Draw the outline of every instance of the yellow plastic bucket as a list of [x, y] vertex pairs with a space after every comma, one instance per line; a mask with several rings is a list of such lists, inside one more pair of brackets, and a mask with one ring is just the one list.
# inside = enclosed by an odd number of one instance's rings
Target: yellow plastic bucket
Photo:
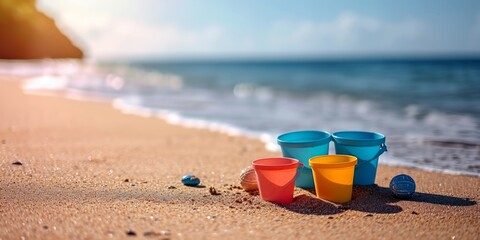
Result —
[[352, 188], [354, 176], [355, 166], [357, 163], [357, 158], [349, 155], [325, 155], [323, 156], [317, 156], [309, 159], [309, 164], [312, 169], [316, 193], [317, 197], [336, 203], [344, 203], [350, 201], [352, 196]]

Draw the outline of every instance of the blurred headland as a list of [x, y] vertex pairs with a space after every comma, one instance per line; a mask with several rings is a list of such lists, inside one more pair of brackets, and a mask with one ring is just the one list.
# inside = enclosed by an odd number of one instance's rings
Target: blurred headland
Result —
[[83, 58], [84, 55], [81, 49], [73, 44], [67, 36], [60, 31], [56, 25], [54, 20], [36, 9], [36, 0], [0, 0], [0, 59], [31, 59], [54, 58]]

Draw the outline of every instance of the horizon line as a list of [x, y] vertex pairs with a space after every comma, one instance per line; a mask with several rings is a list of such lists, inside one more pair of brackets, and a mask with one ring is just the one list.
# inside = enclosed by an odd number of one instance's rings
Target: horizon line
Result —
[[99, 62], [117, 62], [121, 63], [126, 62], [199, 62], [203, 61], [208, 62], [222, 61], [220, 62], [237, 61], [270, 61], [274, 62], [295, 61], [397, 61], [406, 60], [433, 61], [437, 60], [441, 61], [456, 60], [480, 60], [480, 53], [432, 53], [428, 54], [410, 53], [406, 53], [402, 54], [341, 54], [319, 55], [275, 54], [253, 55], [197, 55], [167, 55], [161, 56], [157, 55], [145, 56], [132, 56], [101, 58], [96, 59], [88, 57], [84, 59], [90, 59]]

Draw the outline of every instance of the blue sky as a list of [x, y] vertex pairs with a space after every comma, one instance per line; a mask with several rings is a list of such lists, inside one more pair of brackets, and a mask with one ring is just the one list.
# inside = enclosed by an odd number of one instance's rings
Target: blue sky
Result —
[[39, 7], [57, 20], [59, 26], [72, 36], [79, 45], [86, 49], [88, 56], [98, 59], [157, 57], [161, 58], [178, 57], [249, 57], [276, 56], [317, 57], [389, 55], [480, 54], [480, 1], [458, 0], [445, 1], [441, 0], [403, 1], [386, 0], [382, 1], [322, 1], [318, 0], [300, 1], [277, 1], [273, 0], [257, 1], [219, 1], [182, 0], [174, 1], [150, 0], [38, 0]]

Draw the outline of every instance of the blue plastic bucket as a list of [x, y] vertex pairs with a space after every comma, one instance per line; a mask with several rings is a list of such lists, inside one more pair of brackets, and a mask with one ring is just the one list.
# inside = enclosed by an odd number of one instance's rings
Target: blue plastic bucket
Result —
[[306, 131], [298, 131], [286, 133], [278, 136], [277, 141], [281, 148], [284, 157], [293, 158], [299, 160], [304, 166], [303, 168], [299, 168], [296, 170], [300, 173], [295, 182], [295, 186], [303, 188], [313, 188], [315, 187], [311, 168], [309, 167], [309, 159], [315, 156], [328, 155], [329, 147], [329, 143], [331, 140], [331, 134], [324, 131], [319, 131], [310, 130]]
[[351, 155], [357, 157], [358, 162], [355, 168], [354, 179], [354, 185], [370, 185], [374, 184], [375, 180], [378, 163], [378, 159], [380, 155], [387, 151], [387, 147], [385, 144], [385, 136], [382, 134], [373, 132], [355, 131], [343, 131], [339, 132], [336, 132], [331, 135], [334, 142], [336, 154], [342, 154]]

